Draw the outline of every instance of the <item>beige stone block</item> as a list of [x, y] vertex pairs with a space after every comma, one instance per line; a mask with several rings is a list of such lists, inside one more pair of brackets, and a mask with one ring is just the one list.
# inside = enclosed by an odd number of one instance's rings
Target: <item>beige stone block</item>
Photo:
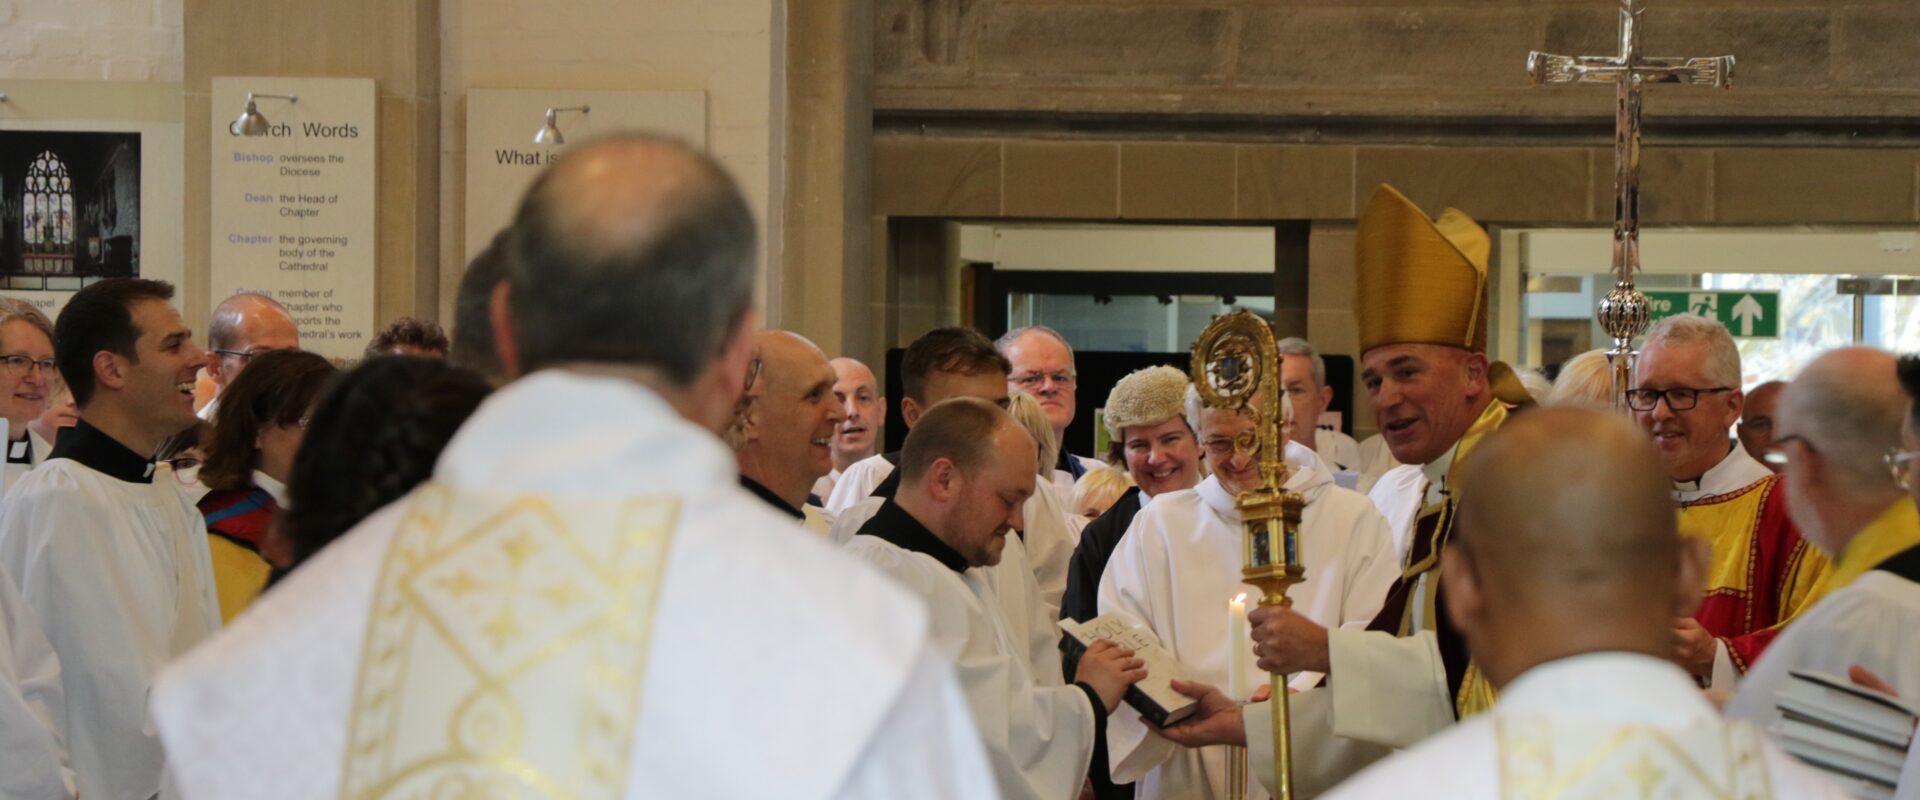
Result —
[[[1817, 88], [1831, 85], [1830, 66], [1831, 13], [1826, 4], [1793, 8], [1758, 8], [1759, 3], [1748, 2], [1745, 7], [1701, 8], [1676, 4], [1649, 16], [1645, 52], [1651, 56], [1714, 56], [1732, 54], [1738, 59], [1737, 83], [1742, 89], [1758, 91], [1787, 88]], [[1667, 87], [1655, 91], [1696, 93], [1707, 90]]]
[[1120, 211], [1122, 217], [1134, 219], [1232, 219], [1235, 213], [1235, 154], [1233, 145], [1198, 143], [1123, 143], [1120, 148]]
[[1833, 51], [1833, 76], [1837, 85], [1886, 89], [1920, 90], [1920, 59], [1913, 58], [1916, 32], [1920, 30], [1920, 5], [1904, 3], [1890, 6], [1847, 7], [1836, 11], [1836, 28]]
[[[1707, 148], [1664, 147], [1660, 148], [1643, 148], [1641, 163], [1641, 217], [1644, 222], [1659, 224], [1698, 224], [1712, 222], [1713, 178], [1713, 150]], [[1615, 161], [1613, 149], [1593, 150], [1593, 207], [1596, 222], [1610, 222], [1614, 219], [1615, 191]]]
[[[993, 5], [980, 22], [976, 73], [1027, 76], [1099, 75], [1126, 82], [1158, 81], [1168, 78], [1191, 80], [1223, 72], [1233, 13], [1224, 9], [1200, 7], [1135, 6], [1106, 4]], [[951, 4], [931, 3], [935, 8]]]
[[1309, 291], [1308, 306], [1309, 310], [1351, 312], [1354, 304], [1356, 280], [1354, 269], [1356, 236], [1352, 225], [1326, 226], [1316, 225], [1311, 231], [1309, 243]]
[[1345, 146], [1241, 145], [1237, 155], [1237, 215], [1249, 219], [1343, 219], [1353, 217], [1356, 212], [1354, 194], [1354, 148]]
[[1001, 213], [1002, 146], [997, 140], [945, 140], [910, 137], [877, 137], [873, 144], [873, 213], [885, 216], [992, 216]]
[[1007, 143], [1005, 153], [1005, 214], [1013, 217], [1111, 219], [1119, 215], [1119, 144], [1110, 143], [1018, 141]]
[[1356, 190], [1362, 208], [1378, 183], [1390, 183], [1431, 215], [1453, 206], [1479, 221], [1578, 222], [1593, 219], [1590, 182], [1591, 154], [1586, 149], [1545, 147], [1361, 147], [1357, 153]]
[[1911, 222], [1915, 219], [1914, 151], [1898, 149], [1817, 150], [1792, 148], [1730, 149], [1719, 150], [1715, 157], [1715, 221], [1722, 223], [1878, 223]]
[[1512, 85], [1525, 80], [1519, 61], [1529, 49], [1539, 46], [1538, 12], [1529, 9], [1420, 3], [1372, 6], [1300, 7], [1278, 3], [1250, 12], [1239, 39], [1239, 73], [1288, 85], [1321, 89], [1351, 87], [1372, 91], [1407, 88]]

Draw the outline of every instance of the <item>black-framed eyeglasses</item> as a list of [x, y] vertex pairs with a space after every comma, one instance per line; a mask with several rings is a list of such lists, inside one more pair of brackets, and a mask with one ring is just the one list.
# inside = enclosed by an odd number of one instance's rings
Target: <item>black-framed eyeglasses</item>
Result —
[[1700, 395], [1734, 391], [1731, 387], [1693, 388], [1684, 387], [1677, 387], [1665, 389], [1630, 389], [1626, 393], [1628, 407], [1637, 411], [1653, 411], [1664, 397], [1670, 410], [1677, 412], [1691, 410], [1697, 406]]
[[749, 364], [745, 382], [743, 385], [743, 390], [750, 390], [759, 378], [763, 370], [763, 359], [756, 351]]
[[1793, 442], [1798, 442], [1809, 450], [1817, 452], [1810, 442], [1798, 435], [1787, 435], [1775, 439], [1767, 450], [1762, 456], [1762, 460], [1769, 464], [1780, 466], [1784, 466], [1790, 463], [1791, 459], [1782, 447]]
[[263, 349], [251, 351], [241, 351], [222, 349], [214, 349], [207, 352], [225, 356], [229, 356], [241, 359], [248, 362], [253, 358], [274, 351], [271, 349]]
[[1897, 484], [1911, 491], [1916, 475], [1920, 473], [1916, 468], [1916, 464], [1920, 464], [1920, 450], [1912, 451], [1902, 451], [1897, 448], [1892, 448], [1884, 457], [1884, 461], [1888, 467], [1891, 475]]
[[25, 355], [15, 354], [0, 357], [0, 362], [4, 362], [5, 368], [10, 375], [17, 377], [24, 376], [30, 373], [36, 365], [44, 375], [52, 375], [57, 367], [53, 359], [34, 359]]
[[1067, 370], [1050, 372], [1036, 372], [1010, 376], [1009, 381], [1022, 389], [1030, 392], [1049, 380], [1057, 387], [1066, 388], [1073, 388], [1077, 381], [1077, 375], [1073, 371]]

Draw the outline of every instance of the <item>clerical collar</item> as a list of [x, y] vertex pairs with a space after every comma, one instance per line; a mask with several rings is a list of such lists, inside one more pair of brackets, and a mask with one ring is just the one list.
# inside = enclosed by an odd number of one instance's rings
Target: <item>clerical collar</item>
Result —
[[860, 527], [856, 534], [873, 536], [906, 550], [928, 555], [955, 572], [963, 572], [971, 567], [967, 560], [891, 499], [888, 499], [867, 522]]
[[7, 452], [6, 463], [15, 464], [29, 464], [33, 463], [32, 454], [32, 438], [30, 434], [17, 441], [7, 443]]
[[1457, 440], [1440, 457], [1420, 467], [1427, 483], [1423, 505], [1432, 505], [1438, 503], [1446, 492], [1446, 478], [1459, 447], [1459, 441]]
[[290, 507], [288, 500], [288, 490], [285, 484], [272, 477], [263, 471], [257, 469], [252, 472], [252, 479], [255, 486], [267, 493], [280, 508], [285, 509]]
[[73, 428], [61, 434], [49, 457], [53, 459], [68, 458], [88, 468], [124, 482], [137, 483], [151, 483], [154, 470], [154, 459], [138, 454], [90, 424], [82, 418]]
[[743, 474], [738, 478], [741, 486], [778, 510], [796, 519], [804, 519], [804, 512], [800, 509], [793, 507], [765, 486]]

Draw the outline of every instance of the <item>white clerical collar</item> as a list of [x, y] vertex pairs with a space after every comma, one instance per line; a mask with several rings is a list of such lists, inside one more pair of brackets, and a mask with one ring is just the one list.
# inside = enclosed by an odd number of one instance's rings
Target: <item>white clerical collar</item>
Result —
[[1695, 481], [1672, 481], [1674, 499], [1678, 502], [1687, 503], [1702, 498], [1730, 493], [1746, 487], [1773, 474], [1762, 464], [1747, 453], [1745, 447], [1736, 441], [1730, 441], [1730, 452], [1717, 464]]
[[284, 510], [290, 507], [288, 501], [287, 486], [261, 470], [254, 470], [252, 474], [253, 483], [258, 488], [266, 491], [278, 507]]
[[1446, 479], [1459, 445], [1458, 439], [1439, 458], [1420, 466], [1421, 471], [1426, 480], [1425, 496], [1423, 500], [1423, 505], [1432, 505], [1439, 502], [1446, 488]]
[[1661, 727], [1677, 727], [1719, 719], [1717, 713], [1705, 699], [1692, 679], [1669, 661], [1640, 653], [1614, 651], [1577, 655], [1546, 662], [1526, 671], [1502, 690], [1494, 712], [1504, 716], [1547, 716], [1573, 719], [1630, 721]]

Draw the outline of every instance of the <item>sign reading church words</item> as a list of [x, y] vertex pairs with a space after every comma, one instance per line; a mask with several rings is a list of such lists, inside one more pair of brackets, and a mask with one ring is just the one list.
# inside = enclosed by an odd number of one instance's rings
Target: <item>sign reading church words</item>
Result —
[[1778, 291], [1748, 290], [1698, 290], [1694, 291], [1647, 291], [1652, 320], [1683, 314], [1691, 314], [1722, 322], [1733, 336], [1744, 338], [1779, 338], [1780, 302]]
[[[211, 302], [242, 292], [264, 293], [283, 303], [298, 323], [303, 348], [331, 357], [359, 358], [374, 325], [375, 282], [376, 110], [375, 82], [370, 79], [258, 78], [215, 77], [212, 85]], [[243, 131], [243, 109], [254, 130]], [[292, 96], [292, 101], [264, 95]]]

